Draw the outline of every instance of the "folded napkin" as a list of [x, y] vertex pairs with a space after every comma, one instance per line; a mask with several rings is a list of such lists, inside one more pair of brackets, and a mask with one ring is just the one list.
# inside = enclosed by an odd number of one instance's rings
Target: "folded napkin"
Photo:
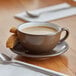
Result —
[[[69, 16], [76, 15], [76, 7], [72, 7], [72, 6], [66, 3], [64, 3], [56, 5], [43, 8], [31, 11], [31, 12], [36, 13], [40, 13], [42, 11], [49, 11], [49, 12], [41, 14], [40, 16], [36, 18], [32, 18], [28, 16], [27, 17], [26, 11], [15, 15], [15, 17], [26, 21], [34, 21], [45, 22], [58, 19], [63, 18]], [[68, 8], [66, 9], [63, 8]], [[59, 9], [61, 10], [58, 10]]]

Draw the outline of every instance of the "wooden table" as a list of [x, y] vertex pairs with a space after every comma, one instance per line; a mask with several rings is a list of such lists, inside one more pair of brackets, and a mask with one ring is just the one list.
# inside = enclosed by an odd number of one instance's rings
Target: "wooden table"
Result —
[[65, 1], [63, 0], [51, 0], [53, 1], [49, 0], [0, 0], [0, 52], [4, 53], [10, 56], [10, 57], [18, 59], [26, 62], [40, 66], [46, 68], [54, 70], [60, 72], [67, 74], [71, 76], [76, 76], [76, 37], [75, 39], [76, 35], [76, 15], [72, 16], [57, 20], [53, 21], [50, 21], [57, 24], [63, 27], [65, 27], [69, 28], [70, 32], [70, 35], [68, 39], [67, 38], [67, 43], [68, 43], [70, 47], [68, 51], [62, 55], [54, 57], [52, 57], [48, 59], [40, 61], [41, 60], [36, 61], [38, 60], [32, 60], [25, 58], [21, 56], [17, 56], [16, 54], [12, 52], [7, 48], [6, 47], [6, 41], [11, 34], [9, 31], [9, 30], [12, 26], [16, 26], [22, 23], [23, 23], [25, 22], [14, 18], [14, 15], [28, 9], [31, 10], [29, 9], [34, 9], [44, 7], [51, 5], [62, 3]]

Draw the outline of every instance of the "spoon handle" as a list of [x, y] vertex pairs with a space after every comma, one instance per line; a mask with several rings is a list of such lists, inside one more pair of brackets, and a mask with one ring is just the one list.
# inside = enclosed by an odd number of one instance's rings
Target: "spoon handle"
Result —
[[13, 63], [21, 65], [34, 71], [40, 72], [46, 75], [46, 74], [48, 75], [52, 75], [65, 76], [69, 76], [62, 73], [51, 70], [47, 69], [34, 65], [28, 63], [15, 60], [10, 61], [13, 62]]
[[57, 10], [65, 9], [70, 7], [72, 6], [66, 3], [62, 3], [60, 4], [54, 5], [50, 7], [46, 7], [45, 9], [39, 11], [38, 13], [41, 14], [47, 12], [49, 12]]

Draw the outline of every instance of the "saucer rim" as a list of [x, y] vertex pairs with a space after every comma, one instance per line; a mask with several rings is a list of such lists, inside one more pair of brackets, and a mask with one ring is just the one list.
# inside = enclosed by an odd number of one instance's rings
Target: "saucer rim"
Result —
[[[45, 58], [57, 56], [62, 54], [66, 52], [69, 48], [69, 47], [68, 43], [64, 41], [65, 42], [59, 43], [62, 44], [62, 43], [66, 45], [66, 47], [63, 51], [62, 49], [61, 51], [54, 54], [42, 55], [37, 55], [29, 54], [25, 53], [25, 55], [21, 53], [16, 51], [12, 48], [10, 48], [11, 51], [19, 55], [26, 57], [33, 58]], [[14, 50], [15, 51], [13, 51], [13, 50]]]

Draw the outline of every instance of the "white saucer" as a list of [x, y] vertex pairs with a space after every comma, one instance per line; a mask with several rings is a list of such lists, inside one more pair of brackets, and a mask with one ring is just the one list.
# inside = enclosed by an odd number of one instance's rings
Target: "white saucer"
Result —
[[46, 58], [60, 55], [67, 51], [69, 47], [67, 43], [65, 42], [63, 42], [59, 44], [52, 50], [49, 50], [51, 51], [47, 54], [40, 55], [28, 54], [26, 49], [19, 43], [17, 43], [15, 47], [11, 49], [13, 52], [19, 55], [32, 58]]

